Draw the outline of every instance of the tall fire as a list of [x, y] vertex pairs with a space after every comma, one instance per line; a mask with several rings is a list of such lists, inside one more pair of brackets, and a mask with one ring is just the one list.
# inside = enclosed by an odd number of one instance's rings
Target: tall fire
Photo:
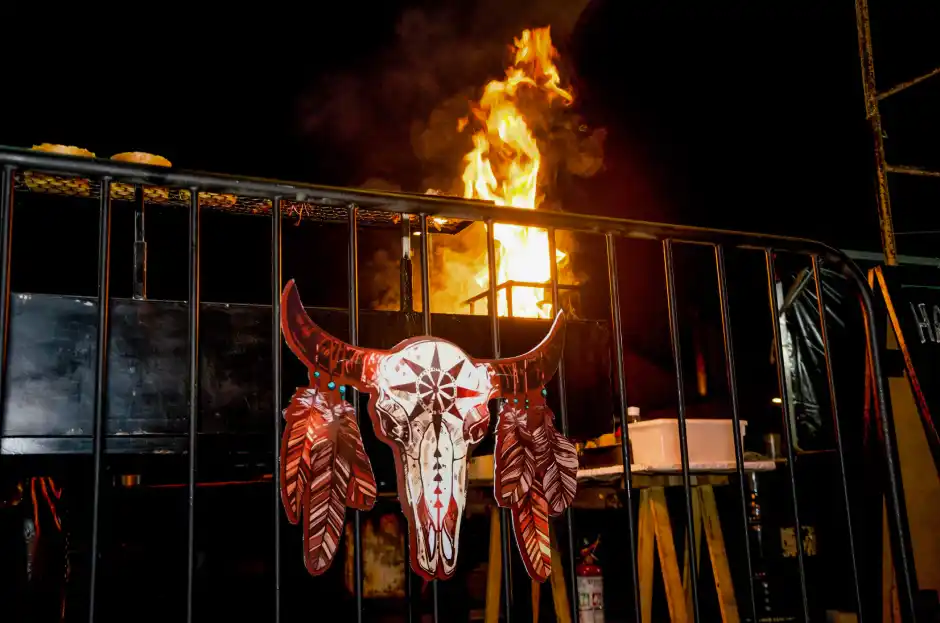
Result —
[[[514, 42], [515, 58], [504, 79], [489, 82], [472, 113], [479, 128], [473, 134], [473, 149], [465, 158], [466, 167], [462, 176], [465, 197], [492, 201], [498, 205], [536, 210], [541, 201], [539, 180], [543, 159], [529, 123], [518, 104], [522, 97], [540, 97], [548, 106], [556, 101], [569, 106], [573, 100], [572, 92], [562, 87], [558, 70], [554, 62], [557, 52], [552, 43], [549, 27], [524, 31]], [[498, 293], [498, 314], [525, 317], [552, 317], [553, 310], [544, 287], [513, 286], [513, 282], [546, 283], [551, 277], [548, 236], [546, 230], [496, 223], [493, 236], [497, 242], [497, 284], [503, 286]], [[485, 265], [475, 280], [482, 288], [488, 285], [488, 270]], [[462, 118], [457, 130], [462, 130], [471, 121]], [[557, 250], [557, 259], [562, 262], [567, 258], [563, 252]]]
[[[563, 203], [589, 196], [575, 178], [591, 178], [603, 168], [605, 129], [589, 129], [572, 105], [575, 99], [570, 86], [563, 81], [549, 27], [522, 30], [509, 47], [510, 56], [502, 78], [487, 82], [478, 93], [455, 92], [432, 111], [426, 122], [413, 121], [411, 138], [415, 156], [419, 159], [427, 193], [457, 195], [521, 209], [561, 209]], [[493, 231], [496, 243], [497, 311], [502, 316], [549, 318], [554, 315], [550, 285], [552, 268], [547, 231], [498, 223]], [[488, 314], [489, 268], [487, 262], [486, 227], [476, 222], [455, 235], [435, 235], [430, 242], [430, 308], [436, 313], [459, 314]], [[400, 288], [402, 273], [399, 259], [379, 248], [365, 268], [372, 276], [370, 289], [373, 309], [398, 310], [409, 302], [419, 308], [423, 305], [417, 271], [412, 272], [411, 298], [402, 299]], [[576, 250], [575, 239], [563, 230], [556, 232], [556, 261], [563, 306], [575, 313], [580, 302], [577, 292], [589, 276], [575, 273], [571, 257]], [[367, 188], [399, 190], [397, 184], [374, 178], [365, 183]], [[432, 219], [431, 228], [444, 226], [442, 219]], [[403, 245], [402, 251], [410, 255], [410, 245]]]
[[[479, 100], [471, 103], [471, 115], [457, 120], [457, 133], [471, 132], [472, 148], [463, 158], [464, 168], [461, 176], [464, 197], [492, 201], [497, 205], [536, 210], [543, 203], [545, 182], [554, 174], [546, 156], [547, 144], [540, 144], [536, 130], [546, 129], [555, 109], [568, 107], [574, 99], [570, 89], [563, 86], [555, 60], [558, 54], [552, 43], [549, 27], [524, 30], [512, 45], [512, 60], [503, 79], [488, 82]], [[553, 317], [550, 289], [545, 286], [551, 279], [548, 232], [542, 229], [496, 224], [494, 230], [497, 260], [498, 314], [504, 316], [547, 318]], [[460, 234], [456, 242], [435, 239], [435, 248], [448, 279], [439, 280], [440, 291], [434, 293], [432, 308], [445, 313], [486, 313], [489, 274], [484, 241], [480, 224]], [[555, 249], [560, 275], [571, 280], [565, 251]], [[560, 248], [565, 242], [561, 237], [557, 242]]]

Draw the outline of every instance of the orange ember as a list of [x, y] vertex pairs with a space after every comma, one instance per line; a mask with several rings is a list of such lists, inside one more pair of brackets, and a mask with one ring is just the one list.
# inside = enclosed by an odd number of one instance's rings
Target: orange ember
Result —
[[[529, 123], [522, 111], [520, 101], [524, 94], [527, 102], [535, 100], [549, 106], [555, 103], [571, 105], [573, 94], [561, 85], [560, 75], [554, 61], [558, 52], [552, 45], [549, 27], [523, 31], [514, 41], [514, 62], [507, 68], [505, 78], [488, 83], [481, 98], [473, 107], [473, 120], [461, 119], [458, 123], [458, 133], [471, 125], [476, 129], [472, 137], [474, 147], [465, 157], [466, 165], [462, 176], [465, 197], [492, 201], [498, 205], [536, 210], [541, 201], [539, 186], [542, 155]], [[493, 236], [497, 242], [497, 283], [515, 282], [546, 283], [551, 277], [548, 236], [545, 230], [496, 223]], [[553, 314], [549, 291], [544, 287], [512, 287], [512, 316], [549, 318]], [[499, 290], [498, 313], [505, 316], [508, 312], [507, 289]], [[488, 271], [484, 266], [475, 280], [482, 288], [488, 285]], [[565, 260], [565, 254], [557, 251], [557, 260]]]

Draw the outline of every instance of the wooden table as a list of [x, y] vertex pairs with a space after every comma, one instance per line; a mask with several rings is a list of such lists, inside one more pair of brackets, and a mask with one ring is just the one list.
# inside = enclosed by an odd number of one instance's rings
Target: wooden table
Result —
[[[653, 465], [631, 465], [632, 485], [640, 491], [637, 548], [642, 622], [650, 623], [652, 616], [653, 576], [655, 567], [654, 545], [658, 551], [671, 622], [682, 623], [691, 620], [690, 547], [686, 536], [683, 568], [680, 572], [674, 541], [672, 524], [665, 498], [665, 488], [684, 485], [680, 465]], [[717, 591], [723, 623], [738, 623], [739, 616], [713, 487], [729, 484], [729, 474], [736, 472], [734, 462], [689, 465], [691, 476], [695, 549], [694, 554], [696, 573], [700, 562], [700, 537], [703, 526]], [[502, 564], [500, 549], [500, 526], [498, 509], [494, 507], [491, 512], [490, 552], [487, 584], [486, 623], [495, 623], [499, 620]], [[550, 577], [556, 620], [562, 623], [571, 622], [567, 587], [557, 546], [552, 535], [552, 572]], [[578, 479], [582, 489], [607, 485], [623, 489], [623, 465], [578, 470]], [[775, 467], [775, 461], [744, 461], [744, 472], [772, 471]], [[533, 621], [538, 621], [538, 604], [541, 584], [532, 582]], [[485, 485], [487, 480], [474, 480], [473, 485]]]

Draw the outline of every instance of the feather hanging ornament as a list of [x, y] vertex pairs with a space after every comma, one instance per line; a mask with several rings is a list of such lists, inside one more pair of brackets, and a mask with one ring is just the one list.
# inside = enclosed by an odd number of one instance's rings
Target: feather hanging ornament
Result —
[[320, 576], [332, 563], [342, 534], [346, 507], [367, 511], [373, 507], [377, 489], [370, 462], [364, 450], [354, 408], [342, 398], [342, 392], [333, 390], [324, 392], [315, 387], [304, 387], [297, 390], [285, 412], [286, 423], [281, 446], [281, 497], [289, 521], [294, 524], [304, 521], [304, 560], [309, 573]]
[[539, 391], [520, 403], [518, 398], [506, 401], [500, 412], [496, 433], [494, 490], [498, 506], [510, 508], [516, 541], [526, 569], [532, 579], [541, 582], [549, 577], [551, 570], [551, 554], [549, 528], [549, 517], [561, 514], [573, 501], [577, 488], [578, 459], [574, 445], [554, 427], [554, 415]]

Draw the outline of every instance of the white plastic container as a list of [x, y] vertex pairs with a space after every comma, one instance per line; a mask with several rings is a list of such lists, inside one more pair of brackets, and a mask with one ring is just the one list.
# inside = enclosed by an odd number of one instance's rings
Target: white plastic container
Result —
[[[669, 466], [681, 464], [681, 454], [679, 440], [678, 419], [656, 419], [628, 425], [633, 463], [654, 466]], [[732, 419], [686, 419], [687, 435], [690, 464], [734, 463], [735, 459], [734, 444], [732, 433]], [[740, 435], [743, 443], [747, 421], [740, 421]]]

